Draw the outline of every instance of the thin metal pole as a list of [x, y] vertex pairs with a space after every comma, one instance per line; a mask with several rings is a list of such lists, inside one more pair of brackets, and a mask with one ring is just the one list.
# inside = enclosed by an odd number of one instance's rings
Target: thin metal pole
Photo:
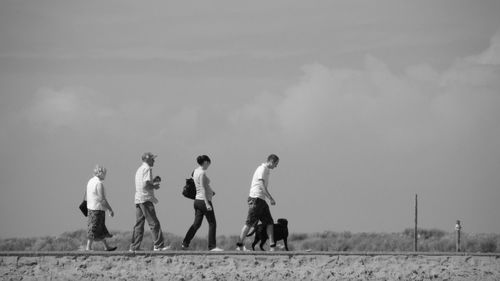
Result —
[[415, 209], [414, 232], [414, 251], [417, 252], [418, 250], [418, 196], [419, 195], [415, 194]]
[[459, 252], [461, 251], [461, 230], [462, 228], [460, 220], [457, 220], [455, 228], [456, 230], [456, 251]]

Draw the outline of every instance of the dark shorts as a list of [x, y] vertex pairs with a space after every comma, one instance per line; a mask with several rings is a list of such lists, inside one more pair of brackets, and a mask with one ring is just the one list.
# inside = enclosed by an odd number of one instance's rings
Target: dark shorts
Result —
[[98, 241], [102, 240], [106, 238], [111, 238], [112, 236], [108, 231], [105, 224], [105, 211], [97, 210], [88, 210], [88, 229], [87, 233], [88, 239]]
[[266, 201], [259, 198], [255, 198], [249, 197], [248, 202], [249, 210], [245, 225], [250, 226], [255, 226], [260, 220], [263, 225], [275, 224], [271, 215], [270, 211], [269, 206]]

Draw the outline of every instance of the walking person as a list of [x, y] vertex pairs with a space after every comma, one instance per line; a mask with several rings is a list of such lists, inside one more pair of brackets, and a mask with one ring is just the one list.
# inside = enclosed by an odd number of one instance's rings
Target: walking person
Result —
[[156, 156], [149, 152], [145, 152], [142, 156], [143, 163], [138, 169], [135, 176], [135, 183], [136, 189], [135, 196], [136, 218], [136, 222], [133, 229], [132, 242], [129, 251], [135, 251], [140, 250], [140, 246], [144, 235], [144, 227], [145, 221], [147, 221], [152, 233], [153, 239], [153, 250], [156, 251], [170, 250], [170, 246], [165, 246], [164, 239], [159, 221], [156, 215], [154, 204], [159, 203], [155, 196], [154, 191], [160, 188], [161, 177], [157, 176], [153, 178], [152, 169], [154, 165]]
[[190, 242], [194, 237], [201, 224], [205, 216], [209, 225], [208, 236], [208, 249], [211, 251], [224, 251], [216, 246], [216, 220], [212, 200], [215, 193], [212, 189], [210, 184], [210, 180], [207, 175], [207, 170], [211, 164], [211, 160], [207, 155], [197, 156], [197, 162], [199, 166], [195, 169], [192, 176], [196, 187], [196, 194], [194, 202], [195, 217], [194, 222], [187, 232], [182, 244], [182, 249], [185, 250], [189, 249]]
[[269, 206], [266, 201], [266, 198], [269, 199], [271, 205], [275, 205], [276, 203], [274, 199], [269, 192], [268, 186], [269, 182], [270, 170], [276, 168], [279, 162], [279, 156], [272, 154], [268, 156], [267, 161], [259, 166], [256, 170], [253, 176], [248, 201], [249, 210], [245, 224], [242, 229], [237, 246], [237, 251], [246, 251], [244, 245], [244, 241], [251, 227], [255, 227], [259, 220], [266, 227], [266, 231], [269, 237], [270, 251], [274, 251], [276, 246], [274, 238], [274, 231], [273, 226], [274, 222], [270, 212]]
[[106, 176], [107, 169], [100, 165], [96, 165], [94, 171], [94, 175], [88, 182], [86, 190], [86, 197], [88, 213], [88, 232], [87, 230], [88, 237], [86, 249], [88, 251], [92, 251], [92, 246], [94, 241], [102, 241], [106, 251], [115, 251], [118, 247], [110, 247], [105, 238], [111, 238], [112, 236], [106, 227], [105, 222], [106, 211], [108, 211], [110, 216], [113, 217], [114, 213], [107, 199], [103, 182]]

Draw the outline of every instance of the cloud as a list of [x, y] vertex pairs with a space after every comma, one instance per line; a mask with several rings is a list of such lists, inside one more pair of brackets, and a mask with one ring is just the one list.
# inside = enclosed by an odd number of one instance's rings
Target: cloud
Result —
[[[319, 64], [308, 65], [303, 68], [304, 74], [297, 84], [287, 89], [282, 97], [267, 118], [275, 118], [283, 133], [294, 139], [313, 140], [325, 135], [334, 140], [357, 140], [369, 144], [377, 143], [382, 145], [411, 147], [442, 141], [463, 141], [462, 137], [470, 137], [474, 133], [482, 133], [477, 130], [479, 125], [487, 126], [486, 130], [496, 130], [500, 128], [491, 120], [500, 120], [500, 67], [494, 65], [496, 57], [500, 55], [497, 39], [492, 39], [492, 46], [474, 61], [469, 58], [459, 60], [448, 69], [440, 73], [427, 64], [411, 66], [401, 75], [394, 74], [383, 61], [371, 56], [366, 56], [364, 69], [346, 69], [332, 68]], [[257, 100], [255, 104], [245, 108], [263, 105], [262, 100]], [[261, 108], [260, 112], [269, 112]]]
[[112, 108], [105, 106], [101, 104], [102, 98], [98, 93], [86, 88], [63, 88], [58, 90], [50, 88], [41, 88], [35, 93], [32, 105], [27, 110], [28, 120], [35, 125], [53, 129], [64, 127], [78, 126], [85, 124], [99, 126], [98, 121], [113, 116], [114, 112]]
[[[393, 153], [410, 153], [431, 147], [449, 149], [488, 135], [488, 145], [493, 146], [493, 141], [500, 140], [500, 132], [496, 120], [500, 120], [500, 90], [499, 67], [494, 60], [499, 54], [498, 33], [493, 37], [491, 46], [483, 53], [458, 60], [446, 70], [440, 71], [425, 63], [410, 66], [400, 73], [393, 72], [385, 62], [370, 55], [366, 55], [363, 68], [355, 69], [331, 67], [321, 64], [311, 64], [303, 67], [303, 75], [298, 82], [286, 89], [281, 93], [264, 93], [256, 97], [253, 102], [235, 108], [221, 107], [214, 104], [204, 106], [202, 113], [198, 104], [185, 105], [174, 111], [159, 103], [152, 104], [140, 99], [106, 103], [101, 100], [103, 95], [85, 88], [65, 88], [58, 90], [47, 88], [39, 90], [29, 111], [32, 123], [45, 125], [52, 128], [67, 127], [87, 127], [97, 119], [102, 120], [108, 134], [119, 135], [128, 130], [133, 130], [153, 132], [152, 139], [159, 139], [175, 135], [178, 144], [190, 139], [193, 143], [202, 135], [204, 140], [222, 138], [226, 141], [243, 144], [250, 139], [257, 140], [261, 134], [270, 137], [299, 151], [301, 145], [314, 143], [322, 147], [330, 146], [326, 152], [387, 150]], [[137, 114], [130, 114], [142, 108], [149, 109]]]
[[[140, 142], [151, 145], [161, 143], [167, 143], [173, 145], [186, 145], [195, 141], [204, 132], [200, 132], [200, 121], [199, 108], [195, 105], [182, 106], [175, 110], [170, 109], [168, 104], [139, 96], [127, 99], [83, 87], [64, 87], [60, 89], [55, 89], [46, 87], [40, 89], [34, 94], [32, 103], [21, 114], [36, 131], [48, 132], [50, 134], [63, 130], [80, 139], [84, 137], [90, 141], [100, 142], [105, 141], [112, 143], [117, 142], [125, 145], [136, 144]], [[99, 139], [92, 140], [92, 136], [99, 136]]]
[[266, 60], [281, 59], [303, 55], [307, 53], [306, 51], [293, 51], [279, 50], [257, 49], [232, 49], [222, 50], [208, 49], [178, 50], [163, 48], [139, 47], [135, 48], [96, 49], [77, 52], [65, 50], [56, 50], [48, 52], [21, 52], [13, 51], [0, 53], [0, 59], [31, 59], [68, 60], [84, 59], [95, 60], [114, 60], [137, 61], [149, 61], [153, 60], [181, 62], [186, 63], [199, 63], [208, 61], [232, 58], [243, 58], [255, 60]]
[[[313, 155], [321, 155], [325, 158], [336, 157], [336, 162], [348, 161], [376, 166], [385, 165], [399, 169], [396, 159], [412, 160], [405, 169], [415, 169], [419, 167], [442, 169], [439, 165], [446, 165], [456, 170], [461, 165], [477, 171], [467, 161], [460, 164], [453, 162], [455, 157], [476, 158], [480, 162], [481, 155], [500, 156], [500, 75], [500, 67], [494, 60], [500, 53], [500, 49], [496, 48], [497, 39], [492, 39], [492, 46], [473, 60], [469, 57], [459, 59], [447, 69], [440, 72], [427, 63], [409, 66], [400, 73], [393, 72], [385, 62], [368, 54], [365, 58], [364, 67], [357, 69], [330, 67], [319, 63], [303, 66], [303, 74], [297, 82], [280, 93], [267, 93], [259, 96], [251, 103], [236, 109], [229, 116], [232, 132], [258, 132], [259, 136], [282, 144], [283, 152], [295, 154], [300, 161], [317, 162]], [[248, 140], [248, 133], [234, 134], [234, 142], [243, 143]], [[275, 147], [271, 142], [259, 143], [260, 148]], [[381, 175], [378, 180], [389, 181]], [[428, 165], [429, 160], [436, 163]], [[319, 165], [329, 165], [323, 162]]]
[[489, 48], [482, 53], [476, 56], [472, 56], [467, 59], [467, 60], [471, 62], [475, 62], [481, 64], [486, 64], [499, 65], [500, 63], [500, 29], [491, 39]]

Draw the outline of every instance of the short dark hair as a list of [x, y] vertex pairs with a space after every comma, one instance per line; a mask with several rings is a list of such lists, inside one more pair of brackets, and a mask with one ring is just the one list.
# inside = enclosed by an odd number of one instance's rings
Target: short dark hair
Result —
[[197, 162], [199, 165], [203, 165], [202, 164], [207, 161], [210, 163], [211, 163], [211, 159], [206, 155], [201, 155], [197, 157]]
[[267, 161], [270, 162], [272, 161], [274, 163], [279, 162], [279, 157], [277, 156], [278, 155], [272, 154], [268, 156]]

